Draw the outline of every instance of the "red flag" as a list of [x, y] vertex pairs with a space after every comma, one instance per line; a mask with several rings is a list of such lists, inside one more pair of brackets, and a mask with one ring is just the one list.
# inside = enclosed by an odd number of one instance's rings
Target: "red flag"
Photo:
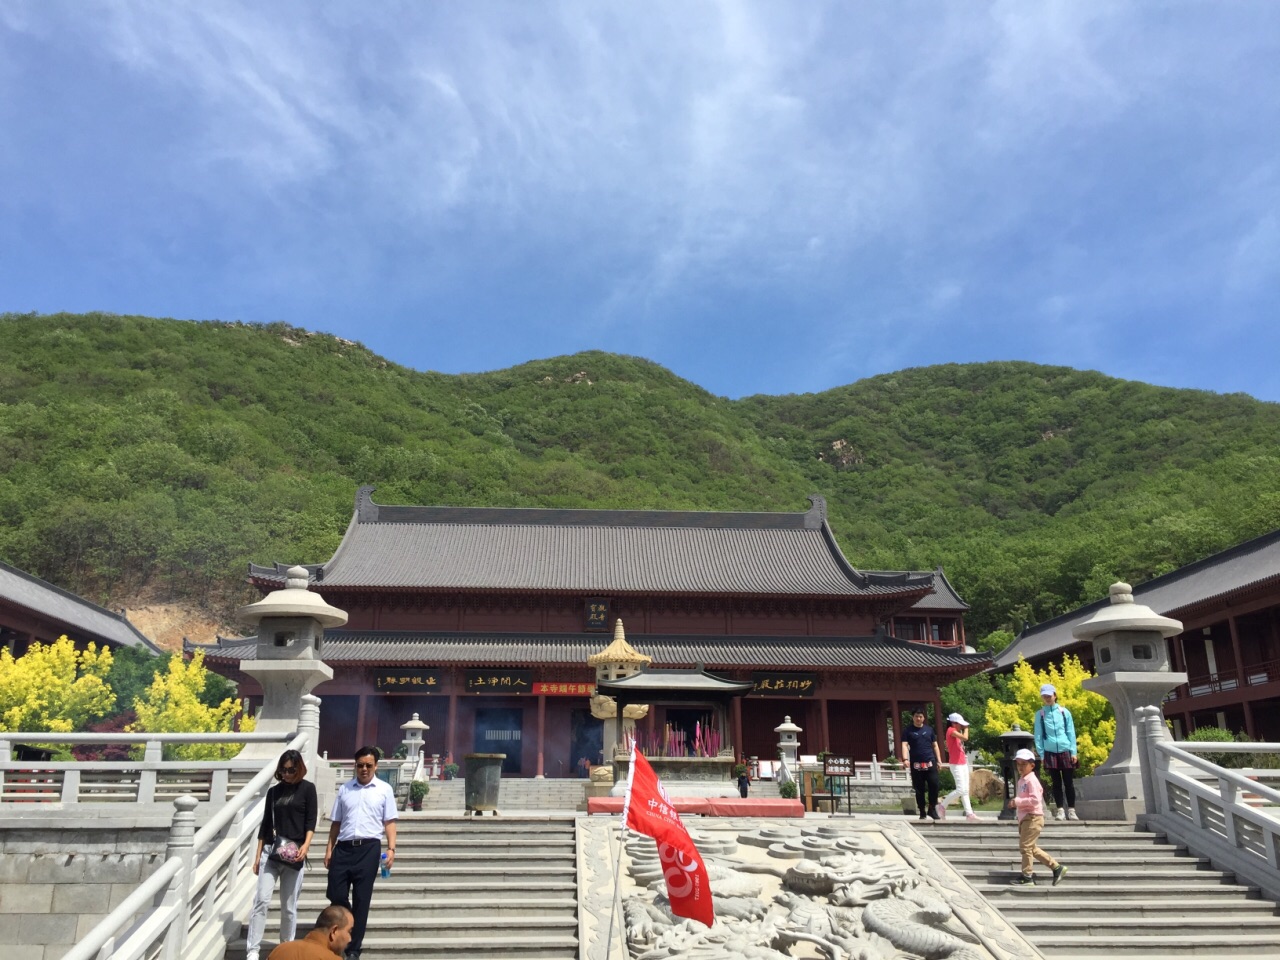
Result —
[[708, 926], [714, 924], [714, 912], [708, 875], [702, 859], [654, 770], [638, 749], [633, 746], [630, 779], [624, 803], [624, 826], [655, 839], [673, 913], [679, 916], [695, 919]]

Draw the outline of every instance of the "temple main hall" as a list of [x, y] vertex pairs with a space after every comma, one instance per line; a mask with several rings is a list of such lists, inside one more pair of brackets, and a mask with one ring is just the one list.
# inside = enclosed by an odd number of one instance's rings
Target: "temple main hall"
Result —
[[[776, 728], [787, 715], [802, 728], [802, 753], [832, 752], [859, 760], [886, 757], [899, 736], [902, 711], [923, 702], [939, 716], [938, 688], [991, 666], [989, 657], [964, 645], [964, 603], [938, 571], [859, 571], [844, 558], [828, 522], [825, 499], [814, 495], [806, 512], [730, 512], [395, 506], [375, 503], [373, 487], [362, 487], [344, 538], [329, 561], [308, 566], [312, 589], [350, 616], [346, 628], [326, 630], [321, 653], [336, 675], [314, 691], [322, 699], [321, 748], [342, 757], [364, 742], [394, 751], [413, 712], [426, 722], [425, 751], [449, 758], [473, 752], [506, 752], [505, 776], [575, 777], [604, 758], [603, 723], [591, 715], [596, 673], [587, 660], [610, 645], [619, 618], [631, 648], [652, 659], [652, 668], [700, 668], [716, 676], [754, 684], [749, 695], [735, 699], [722, 729], [706, 729], [714, 711], [697, 703], [655, 704], [637, 726], [641, 742], [671, 744], [673, 749], [731, 748], [737, 756], [776, 757]], [[235, 680], [252, 704], [262, 693], [239, 665], [254, 658], [256, 638], [222, 639], [204, 647], [207, 666]], [[288, 563], [250, 566], [249, 580], [264, 593], [282, 587]]]

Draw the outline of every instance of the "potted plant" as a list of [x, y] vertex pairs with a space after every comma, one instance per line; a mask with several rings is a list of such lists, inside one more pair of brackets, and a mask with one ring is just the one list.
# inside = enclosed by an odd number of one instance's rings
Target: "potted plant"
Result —
[[796, 799], [798, 791], [795, 781], [787, 781], [778, 786], [780, 797], [787, 799]]
[[459, 770], [459, 765], [455, 763], [448, 763], [443, 766], [444, 779], [449, 780], [455, 779]]
[[421, 811], [424, 798], [428, 795], [430, 787], [426, 781], [419, 780], [415, 780], [410, 783], [409, 798], [411, 808], [416, 811]]

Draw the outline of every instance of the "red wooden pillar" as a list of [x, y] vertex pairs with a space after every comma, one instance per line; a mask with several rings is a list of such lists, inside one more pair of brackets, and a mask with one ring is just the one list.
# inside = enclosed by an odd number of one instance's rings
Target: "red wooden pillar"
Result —
[[538, 724], [537, 747], [537, 761], [535, 778], [544, 779], [544, 754], [545, 732], [546, 695], [538, 695]]
[[821, 748], [819, 752], [831, 750], [831, 741], [829, 724], [828, 701], [827, 696], [823, 695], [819, 699], [820, 707], [820, 718]]
[[734, 697], [731, 703], [730, 712], [731, 735], [735, 756], [741, 758], [745, 758], [745, 747], [743, 738], [742, 717], [742, 697]]
[[[448, 716], [445, 743], [447, 762], [457, 763], [458, 761], [455, 755], [456, 731], [457, 723], [457, 695], [456, 686], [451, 685], [449, 699]], [[457, 679], [456, 674], [452, 679], [454, 685]]]
[[369, 741], [366, 736], [367, 704], [368, 696], [362, 693], [358, 699], [358, 708], [356, 726], [356, 742], [350, 748], [352, 751], [360, 746], [367, 744]]

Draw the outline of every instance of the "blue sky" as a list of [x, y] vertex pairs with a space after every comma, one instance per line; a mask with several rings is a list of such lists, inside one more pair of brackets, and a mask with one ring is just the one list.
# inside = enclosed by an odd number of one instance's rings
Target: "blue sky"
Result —
[[721, 396], [816, 391], [905, 367], [1006, 358], [1062, 364], [1155, 383], [1280, 399], [1280, 5], [1270, 2], [748, 3], [744, 2], [110, 3], [7, 0], [0, 8], [0, 311], [91, 311], [294, 324], [359, 340], [390, 359], [421, 370], [480, 371], [590, 348], [646, 356]]

